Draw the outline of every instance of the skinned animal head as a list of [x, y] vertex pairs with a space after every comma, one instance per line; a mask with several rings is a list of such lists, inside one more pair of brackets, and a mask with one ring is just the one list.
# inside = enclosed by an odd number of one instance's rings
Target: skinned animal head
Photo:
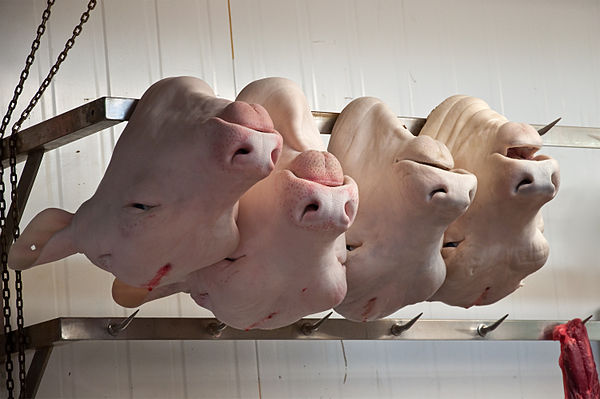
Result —
[[240, 200], [238, 224], [241, 236], [239, 248], [228, 259], [193, 274], [189, 290], [197, 303], [210, 309], [218, 319], [234, 327], [244, 329], [271, 329], [291, 324], [305, 315], [329, 309], [341, 302], [346, 293], [344, 233], [353, 222], [358, 206], [358, 191], [355, 181], [343, 174], [340, 164], [334, 156], [326, 152], [302, 91], [291, 81], [278, 78], [268, 78], [251, 83], [238, 95], [238, 100], [261, 104], [273, 118], [275, 128], [283, 135], [283, 148], [280, 161], [272, 174], [252, 187]]
[[358, 182], [361, 203], [356, 220], [347, 233], [348, 253], [347, 268], [348, 292], [346, 298], [335, 310], [347, 318], [359, 321], [369, 321], [389, 315], [404, 306], [426, 300], [438, 289], [444, 280], [446, 269], [440, 253], [443, 234], [447, 226], [466, 211], [475, 194], [477, 183], [473, 175], [463, 170], [454, 169], [452, 156], [443, 144], [428, 137], [415, 137], [400, 122], [393, 112], [380, 99], [363, 97], [353, 101], [342, 111], [333, 128], [329, 150], [337, 156], [346, 172]]
[[494, 303], [512, 292], [519, 287], [523, 278], [539, 269], [546, 262], [549, 252], [548, 244], [543, 235], [543, 224], [540, 208], [556, 195], [560, 181], [558, 163], [550, 157], [536, 154], [543, 144], [540, 135], [530, 125], [512, 122], [489, 108], [481, 99], [465, 96], [452, 96], [433, 110], [420, 134], [430, 136], [446, 143], [454, 158], [456, 166], [468, 170], [476, 175], [478, 180], [478, 190], [472, 205], [464, 215], [451, 224], [445, 234], [442, 253], [447, 266], [447, 279], [440, 289], [431, 299], [465, 307]]
[[49, 209], [34, 218], [12, 249], [9, 262], [12, 268], [21, 269], [57, 260], [76, 252], [82, 252], [97, 266], [112, 273], [126, 284], [151, 290], [162, 284], [177, 281], [192, 271], [212, 264], [229, 255], [238, 246], [239, 234], [235, 221], [238, 200], [251, 186], [271, 173], [280, 155], [282, 141], [266, 111], [260, 106], [216, 98], [207, 84], [194, 77], [165, 78], [150, 87], [143, 95], [117, 143], [108, 168], [95, 194], [73, 214], [57, 209]]

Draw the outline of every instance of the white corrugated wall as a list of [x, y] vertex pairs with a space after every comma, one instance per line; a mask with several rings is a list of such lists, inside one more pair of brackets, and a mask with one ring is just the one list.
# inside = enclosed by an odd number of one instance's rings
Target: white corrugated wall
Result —
[[[398, 115], [423, 117], [447, 96], [458, 93], [478, 96], [512, 120], [544, 124], [562, 115], [564, 125], [600, 127], [600, 2], [596, 0], [462, 1], [372, 0], [222, 0], [101, 0], [60, 72], [29, 120], [30, 125], [104, 95], [139, 97], [150, 84], [165, 76], [192, 75], [205, 79], [219, 96], [232, 99], [247, 83], [265, 76], [286, 76], [302, 85], [313, 110], [339, 111], [352, 99], [366, 94], [384, 99]], [[77, 343], [55, 349], [37, 396], [43, 398], [398, 398], [563, 398], [557, 343], [542, 342], [343, 342], [255, 342], [159, 342]], [[510, 312], [510, 318], [565, 319], [590, 315], [600, 309], [600, 211], [600, 150], [548, 148], [543, 151], [559, 160], [562, 180], [559, 196], [543, 209], [551, 255], [546, 267], [525, 280], [525, 287], [495, 305], [466, 310], [428, 303], [405, 307], [394, 316], [406, 318], [423, 311], [427, 318], [494, 318]], [[123, 316], [128, 312], [113, 303], [110, 294], [111, 276], [90, 264], [82, 255], [24, 272], [26, 325], [61, 316]], [[74, 210], [95, 191], [123, 125], [47, 153], [22, 223], [47, 206]], [[9, 102], [45, 4], [42, 0], [0, 0], [0, 105]], [[28, 100], [47, 73], [86, 5], [84, 0], [57, 0], [22, 101]], [[139, 316], [210, 316], [182, 295], [144, 305]]]

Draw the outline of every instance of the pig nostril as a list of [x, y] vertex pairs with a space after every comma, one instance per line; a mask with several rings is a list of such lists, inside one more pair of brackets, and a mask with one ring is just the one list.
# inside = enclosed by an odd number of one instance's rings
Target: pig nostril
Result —
[[276, 164], [279, 158], [279, 156], [281, 151], [278, 147], [271, 152], [271, 160], [274, 166]]
[[468, 194], [469, 195], [469, 199], [471, 203], [473, 202], [475, 195], [476, 190], [475, 189], [471, 189]]
[[558, 190], [559, 184], [559, 177], [557, 173], [553, 173], [551, 176], [551, 181], [555, 189], [555, 192], [557, 188]]
[[522, 187], [533, 183], [533, 180], [529, 178], [524, 178], [524, 179], [520, 181], [515, 190], [515, 192], [518, 192]]
[[353, 215], [353, 207], [351, 202], [349, 201], [345, 203], [344, 208], [345, 213], [348, 218], [352, 219]]
[[441, 193], [446, 194], [447, 192], [448, 191], [444, 188], [443, 187], [433, 190], [429, 195], [429, 199], [431, 199], [437, 194]]
[[234, 154], [234, 156], [238, 155], [242, 155], [249, 154], [250, 152], [250, 150], [245, 148], [239, 148]]
[[308, 204], [305, 209], [305, 213], [309, 211], [317, 211], [319, 207], [318, 204]]
[[311, 203], [305, 207], [303, 212], [302, 215], [302, 219], [307, 213], [311, 212], [315, 212], [319, 209], [319, 205], [316, 203]]

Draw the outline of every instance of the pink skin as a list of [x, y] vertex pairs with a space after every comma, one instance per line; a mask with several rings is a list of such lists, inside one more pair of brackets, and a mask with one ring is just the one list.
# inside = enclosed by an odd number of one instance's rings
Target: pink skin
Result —
[[[241, 245], [228, 259], [193, 274], [194, 283], [190, 284], [192, 297], [199, 303], [213, 311], [216, 317], [227, 324], [240, 329], [265, 328], [274, 328], [291, 324], [305, 315], [328, 309], [338, 304], [343, 298], [346, 292], [343, 243], [337, 239], [351, 224], [356, 214], [358, 193], [352, 181], [347, 177], [335, 186], [325, 186], [317, 181], [329, 177], [326, 173], [313, 181], [300, 178], [295, 173], [302, 175], [303, 170], [296, 168], [277, 171], [250, 189], [241, 201], [238, 223], [241, 234]], [[331, 155], [315, 151], [303, 152], [299, 157], [314, 159], [326, 157]]]
[[[12, 267], [22, 269], [56, 260], [76, 252], [84, 253], [94, 264], [112, 273], [123, 283], [136, 287], [154, 288], [179, 281], [191, 272], [219, 261], [235, 250], [239, 242], [239, 233], [235, 222], [239, 198], [253, 185], [270, 174], [281, 153], [282, 138], [275, 130], [266, 110], [258, 105], [229, 101], [216, 98], [209, 87], [201, 80], [189, 77], [162, 79], [148, 89], [142, 98], [117, 144], [107, 170], [94, 196], [83, 204], [72, 218], [60, 216], [69, 213], [58, 210], [49, 210], [30, 224], [11, 251]], [[60, 223], [51, 224], [53, 213], [61, 217]], [[47, 237], [40, 233], [54, 228], [52, 235]], [[163, 268], [167, 264], [172, 266], [166, 272]], [[36, 252], [29, 249], [36, 243]]]
[[274, 173], [254, 186], [241, 198], [238, 223], [241, 235], [239, 247], [229, 258], [214, 266], [194, 274], [195, 282], [191, 287], [192, 296], [212, 310], [217, 318], [234, 327], [245, 329], [259, 328], [267, 329], [285, 326], [309, 314], [329, 309], [339, 303], [346, 294], [344, 233], [353, 222], [358, 206], [358, 190], [354, 181], [343, 174], [341, 166], [334, 156], [326, 152], [302, 91], [296, 84], [286, 79], [270, 78], [251, 83], [238, 95], [238, 100], [261, 104], [269, 113], [277, 130], [283, 135], [284, 143], [281, 158]]
[[361, 203], [356, 220], [347, 233], [347, 241], [350, 249], [347, 262], [348, 293], [343, 302], [334, 309], [345, 317], [357, 321], [368, 321], [387, 316], [404, 306], [426, 300], [440, 287], [444, 280], [446, 269], [440, 253], [443, 234], [448, 225], [465, 212], [472, 200], [476, 189], [476, 178], [468, 172], [453, 169], [452, 156], [444, 145], [428, 137], [415, 137], [401, 125], [394, 113], [382, 102], [376, 98], [364, 97], [353, 101], [344, 109], [334, 125], [329, 150], [337, 156], [346, 172], [356, 180], [359, 186]]
[[448, 145], [458, 167], [464, 168], [474, 173], [478, 180], [478, 192], [469, 210], [448, 227], [443, 242], [452, 244], [442, 250], [448, 273], [445, 283], [431, 299], [465, 307], [494, 303], [512, 292], [520, 286], [522, 279], [542, 267], [548, 256], [548, 245], [542, 234], [543, 226], [540, 208], [557, 194], [560, 181], [558, 163], [549, 157], [535, 154], [543, 145], [539, 135], [530, 125], [506, 121], [504, 117], [491, 110], [483, 101], [465, 96], [455, 96], [448, 99], [432, 112], [421, 134], [444, 140]]
[[241, 329], [271, 329], [288, 325], [307, 315], [329, 309], [340, 303], [346, 294], [345, 262], [346, 254], [344, 233], [354, 221], [358, 207], [358, 188], [354, 180], [343, 174], [341, 166], [334, 156], [326, 152], [303, 94], [296, 84], [286, 79], [271, 78], [257, 81], [249, 85], [240, 94], [237, 100], [261, 104], [268, 111], [283, 139], [282, 152], [274, 172], [254, 185], [240, 198], [237, 223], [240, 233], [240, 242], [238, 248], [213, 265], [193, 272], [183, 281], [157, 288], [137, 299], [148, 301], [182, 291], [189, 293], [199, 305], [211, 310], [219, 320], [233, 327]]

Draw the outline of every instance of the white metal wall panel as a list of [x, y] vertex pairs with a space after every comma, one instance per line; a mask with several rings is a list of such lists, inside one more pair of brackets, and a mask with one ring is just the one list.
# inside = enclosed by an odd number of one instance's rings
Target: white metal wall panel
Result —
[[[301, 84], [313, 109], [337, 111], [354, 98], [367, 94], [382, 98], [400, 115], [424, 116], [447, 96], [459, 92], [481, 97], [512, 120], [544, 123], [562, 115], [564, 124], [600, 127], [600, 26], [600, 4], [596, 0], [504, 2], [466, 0], [452, 1], [274, 1], [214, 0], [104, 0], [99, 3], [83, 33], [28, 123], [34, 123], [103, 95], [139, 97], [150, 84], [165, 76], [192, 75], [205, 79], [221, 97], [232, 98], [249, 82], [267, 76], [286, 76]], [[353, 342], [333, 342], [123, 342], [74, 344], [55, 349], [38, 397], [94, 398], [99, 397], [181, 397], [256, 398], [302, 397], [561, 398], [562, 392], [557, 343]], [[551, 258], [544, 268], [527, 279], [525, 287], [495, 305], [464, 310], [436, 303], [411, 305], [396, 314], [408, 318], [424, 310], [425, 317], [490, 318], [510, 313], [511, 318], [580, 318], [597, 311], [600, 303], [598, 255], [600, 178], [590, 172], [600, 168], [600, 154], [595, 150], [551, 148], [544, 150], [561, 163], [562, 185], [558, 197], [544, 208], [547, 237], [551, 245]], [[24, 273], [27, 324], [59, 316], [123, 315], [129, 312], [113, 304], [109, 294], [112, 277], [89, 264], [83, 256], [77, 256]], [[73, 211], [94, 192], [110, 157], [111, 150], [123, 125], [47, 154], [23, 222], [45, 207], [58, 206]], [[7, 104], [45, 4], [43, 0], [0, 0], [0, 104]], [[86, 3], [82, 0], [58, 1], [22, 100], [29, 99], [62, 48]], [[140, 316], [203, 316], [211, 314], [181, 295], [143, 306]], [[232, 60], [229, 13], [234, 49]]]

